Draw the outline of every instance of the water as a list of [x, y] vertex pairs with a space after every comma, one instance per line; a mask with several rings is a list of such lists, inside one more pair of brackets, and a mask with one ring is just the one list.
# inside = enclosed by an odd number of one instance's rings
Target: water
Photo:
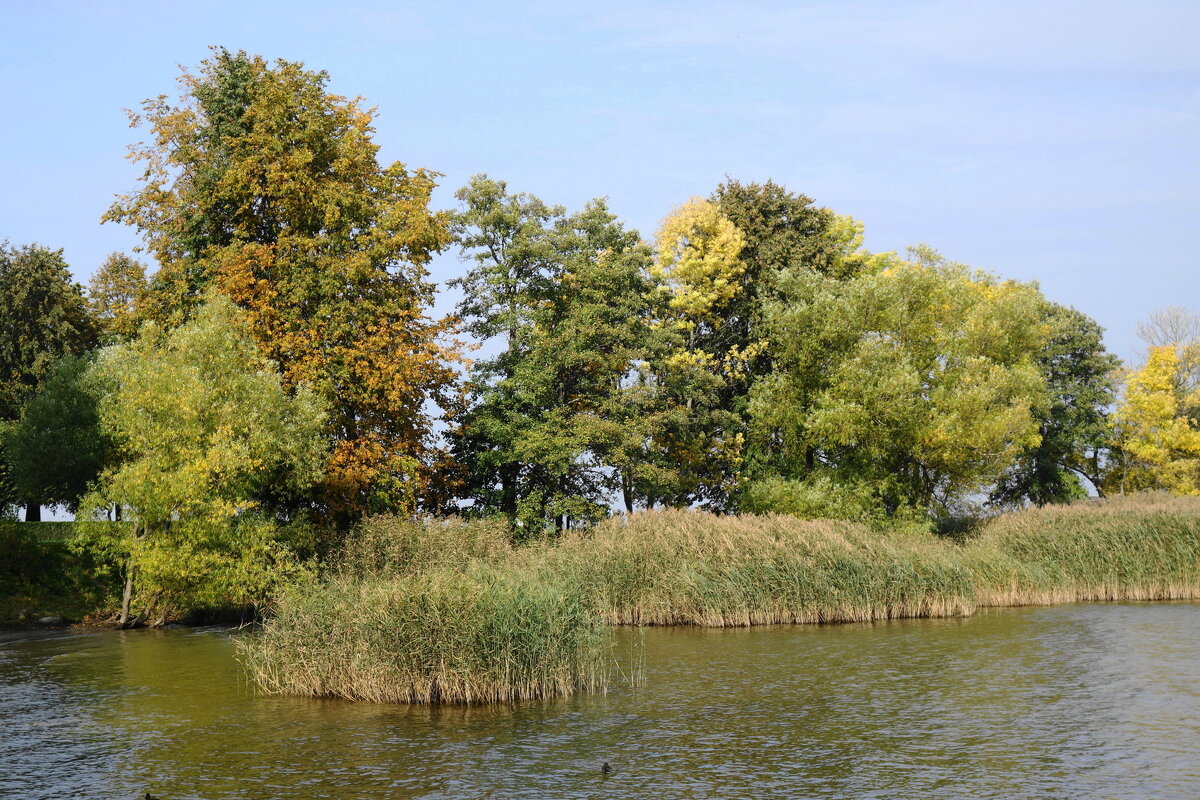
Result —
[[619, 683], [606, 695], [496, 707], [438, 709], [257, 697], [234, 662], [231, 634], [217, 629], [88, 633], [0, 633], [0, 798], [140, 798], [147, 790], [163, 800], [314, 798], [1175, 798], [1200, 797], [1200, 603], [1075, 606], [992, 611], [967, 619], [820, 627], [785, 626], [744, 630], [657, 629], [617, 634], [614, 657], [644, 659], [644, 682], [638, 689]]

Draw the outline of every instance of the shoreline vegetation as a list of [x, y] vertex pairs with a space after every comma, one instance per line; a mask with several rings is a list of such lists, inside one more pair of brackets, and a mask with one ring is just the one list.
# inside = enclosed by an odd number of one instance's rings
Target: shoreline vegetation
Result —
[[972, 533], [953, 538], [918, 530], [874, 529], [858, 523], [773, 516], [720, 516], [693, 511], [646, 512], [611, 520], [553, 543], [509, 546], [501, 528], [485, 522], [419, 524], [396, 518], [377, 518], [358, 529], [330, 576], [284, 593], [262, 632], [243, 641], [242, 658], [256, 686], [266, 693], [376, 701], [469, 703], [567, 695], [578, 690], [604, 690], [610, 670], [602, 625], [688, 625], [727, 627], [783, 623], [844, 623], [919, 617], [967, 616], [984, 607], [1054, 604], [1081, 601], [1200, 599], [1200, 497], [1135, 496], [1011, 512], [984, 522]]
[[[267, 620], [241, 654], [263, 691], [384, 701], [467, 703], [553, 696], [603, 688], [611, 670], [605, 625], [757, 625], [965, 615], [986, 604], [1196, 597], [1200, 493], [1200, 314], [1177, 306], [1156, 311], [1137, 330], [1147, 357], [1126, 367], [1104, 345], [1102, 327], [1084, 312], [1048, 299], [1037, 286], [952, 260], [925, 243], [898, 253], [867, 250], [864, 224], [774, 180], [748, 182], [732, 177], [666, 211], [652, 236], [631, 228], [601, 197], [569, 210], [480, 172], [454, 192], [454, 208], [435, 207], [436, 169], [379, 160], [374, 111], [363, 99], [331, 93], [328, 73], [217, 46], [195, 69], [182, 69], [179, 95], [153, 94], [130, 119], [143, 138], [128, 153], [142, 173], [102, 217], [137, 230], [149, 262], [113, 252], [82, 287], [59, 249], [0, 241], [0, 617], [33, 626], [74, 618], [128, 629], [184, 621]], [[453, 249], [464, 267], [445, 284], [460, 295], [453, 312], [439, 316], [431, 260]], [[1037, 506], [1035, 510], [945, 528], [960, 514]], [[39, 521], [43, 506], [66, 510], [79, 522], [56, 528]], [[1194, 499], [1083, 500], [1159, 490]]]

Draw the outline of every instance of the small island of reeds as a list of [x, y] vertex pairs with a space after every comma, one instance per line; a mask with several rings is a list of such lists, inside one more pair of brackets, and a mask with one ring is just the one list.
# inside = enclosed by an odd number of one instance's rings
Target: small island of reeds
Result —
[[275, 616], [243, 646], [244, 659], [257, 685], [266, 692], [396, 702], [479, 702], [560, 695], [605, 688], [612, 663], [602, 625], [694, 625], [723, 627], [784, 623], [828, 623], [971, 615], [977, 608], [1101, 600], [1162, 600], [1200, 597], [1200, 499], [1150, 495], [1018, 511], [992, 518], [965, 535], [949, 537], [914, 529], [883, 529], [845, 521], [806, 520], [779, 515], [722, 516], [691, 511], [646, 512], [612, 520], [549, 544], [510, 545], [502, 527], [486, 522], [415, 522], [381, 517], [361, 526], [342, 553], [338, 568], [323, 580], [297, 586], [281, 598]]

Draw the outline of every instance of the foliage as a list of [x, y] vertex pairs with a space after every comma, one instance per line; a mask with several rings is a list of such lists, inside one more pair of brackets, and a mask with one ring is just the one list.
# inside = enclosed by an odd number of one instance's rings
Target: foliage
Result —
[[1151, 489], [1164, 489], [1176, 494], [1200, 494], [1200, 427], [1196, 410], [1200, 405], [1200, 389], [1189, 378], [1200, 369], [1193, 359], [1200, 359], [1200, 351], [1177, 345], [1164, 345], [1151, 348], [1145, 365], [1127, 377], [1123, 399], [1116, 412], [1118, 444], [1125, 458], [1109, 475], [1110, 488], [1123, 492]]
[[446, 216], [427, 209], [436, 174], [377, 162], [371, 109], [326, 91], [327, 75], [284, 60], [270, 66], [263, 58], [219, 49], [194, 73], [182, 74], [183, 101], [174, 107], [163, 97], [146, 101], [132, 122], [150, 127], [151, 143], [131, 149], [132, 159], [145, 165], [141, 189], [116, 201], [105, 218], [137, 226], [160, 265], [146, 299], [146, 315], [173, 324], [187, 317], [209, 288], [221, 291], [246, 310], [249, 327], [264, 355], [278, 363], [287, 389], [309, 384], [329, 406], [325, 437], [331, 442], [323, 477], [309, 500], [319, 512], [343, 526], [367, 511], [413, 507], [434, 460], [431, 420], [424, 407], [453, 381], [453, 349], [442, 341], [448, 327], [425, 316], [433, 291], [425, 269], [431, 256], [447, 244]]
[[[896, 526], [900, 521], [895, 513], [889, 517], [880, 502], [875, 488], [867, 484], [857, 484], [845, 481], [836, 481], [828, 474], [818, 473], [803, 481], [775, 476], [766, 476], [752, 480], [742, 491], [739, 506], [740, 512], [754, 514], [784, 514], [805, 519], [825, 519], [852, 520], [876, 526]], [[901, 513], [911, 514], [911, 509], [900, 509]], [[919, 524], [918, 519], [914, 517], [913, 522]]]
[[131, 339], [136, 333], [140, 309], [148, 284], [144, 264], [122, 253], [111, 253], [89, 281], [87, 302], [91, 314], [101, 331], [102, 337], [110, 343]]
[[768, 306], [768, 315], [777, 370], [756, 384], [752, 405], [755, 433], [776, 474], [802, 480], [827, 472], [836, 482], [871, 485], [889, 514], [909, 508], [922, 512], [943, 510], [998, 478], [1023, 450], [1039, 442], [1032, 409], [1045, 398], [1045, 385], [1032, 359], [1047, 333], [1039, 318], [1043, 300], [1034, 287], [998, 279], [943, 260], [930, 250], [917, 250], [915, 262], [897, 262], [844, 282], [807, 271], [787, 271], [781, 275], [781, 300]]
[[1089, 317], [1072, 308], [1046, 302], [1042, 319], [1051, 332], [1034, 357], [1049, 392], [1048, 402], [1035, 407], [1034, 412], [1039, 424], [1040, 442], [1034, 447], [1026, 450], [1003, 476], [991, 493], [991, 502], [1002, 505], [1029, 502], [1039, 505], [1068, 502], [1086, 497], [1087, 493], [1079, 478], [1086, 478], [1091, 485], [1101, 491], [1106, 454], [1110, 448], [1112, 425], [1109, 408], [1115, 401], [1115, 373], [1120, 363], [1118, 358], [1105, 350], [1102, 339], [1103, 329]]
[[6, 242], [0, 245], [0, 319], [4, 323], [0, 328], [0, 420], [15, 420], [25, 403], [62, 355], [81, 355], [96, 344], [96, 331], [87, 313], [82, 288], [72, 280], [61, 250], [50, 250], [39, 245], [11, 246]]
[[[459, 310], [467, 330], [482, 338], [504, 337], [496, 356], [476, 361], [453, 436], [455, 451], [468, 476], [462, 493], [474, 502], [474, 514], [501, 513], [530, 536], [590, 522], [604, 515], [606, 496], [618, 480], [626, 483], [636, 471], [636, 447], [624, 422], [631, 419], [626, 380], [649, 335], [646, 309], [648, 286], [644, 274], [650, 255], [635, 232], [625, 231], [600, 200], [571, 215], [528, 195], [509, 193], [505, 184], [480, 175], [457, 194], [463, 205], [454, 222], [462, 254], [475, 264], [457, 284], [465, 291]], [[610, 459], [618, 464], [617, 475], [603, 468]]]
[[24, 621], [44, 616], [60, 616], [75, 620], [104, 607], [113, 600], [111, 589], [115, 572], [114, 565], [72, 551], [55, 528], [72, 523], [37, 523], [0, 521], [0, 620]]
[[721, 212], [715, 204], [696, 198], [679, 207], [664, 220], [658, 232], [656, 256], [652, 271], [669, 296], [668, 306], [674, 314], [676, 324], [690, 332], [705, 325], [715, 327], [721, 324], [720, 312], [740, 291], [744, 265], [738, 258], [745, 244], [744, 236]]
[[98, 406], [103, 388], [90, 371], [95, 359], [91, 355], [79, 357], [67, 356], [60, 360], [25, 406], [18, 421], [8, 429], [4, 444], [13, 475], [13, 482], [20, 496], [41, 498], [42, 503], [74, 510], [104, 466], [113, 460], [113, 441], [101, 428]]
[[289, 395], [284, 391], [278, 371], [260, 354], [231, 301], [216, 295], [189, 322], [168, 331], [148, 322], [134, 342], [104, 350], [96, 365], [97, 379], [108, 385], [100, 404], [101, 423], [119, 447], [119, 462], [103, 471], [95, 491], [84, 500], [82, 518], [95, 520], [98, 512], [113, 505], [126, 509], [136, 524], [124, 527], [97, 521], [79, 526], [93, 549], [129, 557], [128, 575], [139, 573], [143, 597], [156, 597], [164, 607], [183, 607], [190, 603], [209, 604], [216, 595], [237, 603], [258, 593], [287, 567], [288, 557], [270, 520], [251, 512], [271, 510], [262, 501], [269, 493], [304, 490], [319, 475], [325, 445], [320, 434], [325, 419], [319, 400], [303, 385]]

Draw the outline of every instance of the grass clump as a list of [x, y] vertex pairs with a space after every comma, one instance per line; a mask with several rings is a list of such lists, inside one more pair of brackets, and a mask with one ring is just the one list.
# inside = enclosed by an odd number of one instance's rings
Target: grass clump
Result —
[[1119, 497], [1066, 506], [1049, 506], [1004, 514], [988, 522], [977, 537], [964, 542], [961, 557], [972, 573], [978, 604], [994, 606], [1041, 604], [1097, 600], [1168, 600], [1200, 597], [1200, 498], [1153, 494]]
[[385, 518], [364, 526], [350, 542], [335, 572], [322, 581], [295, 587], [280, 598], [275, 615], [258, 635], [243, 642], [242, 656], [255, 683], [266, 693], [404, 703], [476, 703], [550, 697], [604, 688], [608, 676], [607, 635], [583, 588], [541, 573], [490, 563], [512, 554], [506, 541], [495, 538], [493, 529], [483, 524], [421, 525]]
[[540, 556], [540, 568], [587, 587], [604, 619], [615, 624], [738, 626], [776, 623], [861, 621], [905, 617], [945, 616], [969, 613], [972, 606], [971, 575], [942, 541], [927, 533], [906, 530], [883, 533], [854, 522], [800, 519], [778, 515], [731, 517], [684, 511], [657, 511], [608, 521], [591, 531], [572, 535]]

